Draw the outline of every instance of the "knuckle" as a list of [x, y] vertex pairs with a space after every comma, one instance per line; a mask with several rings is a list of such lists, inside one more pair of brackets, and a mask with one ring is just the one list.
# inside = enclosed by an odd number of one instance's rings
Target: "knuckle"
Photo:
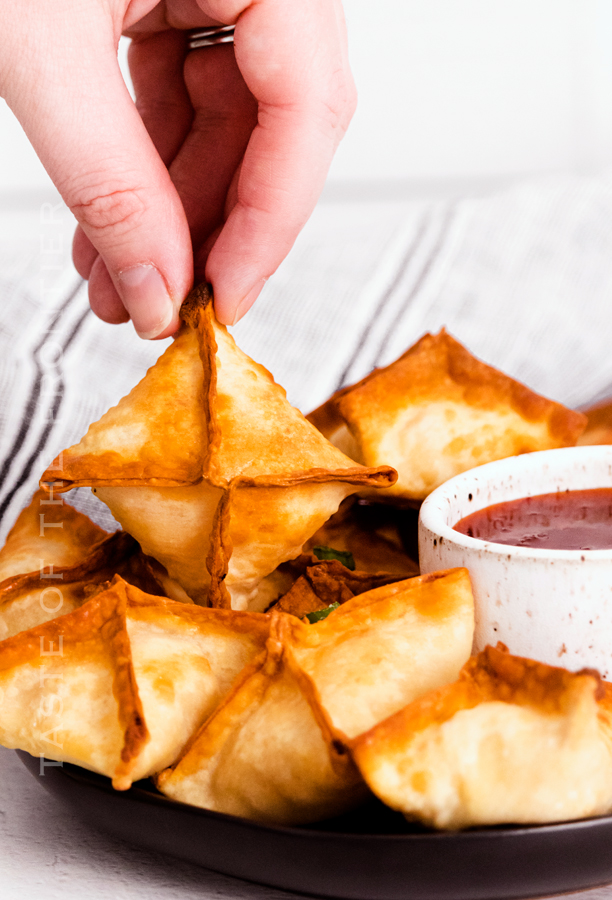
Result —
[[345, 110], [346, 126], [347, 128], [356, 111], [358, 103], [358, 97], [357, 90], [353, 82], [351, 84], [347, 92], [347, 96]]
[[323, 104], [323, 115], [328, 124], [334, 132], [344, 133], [348, 127], [356, 109], [357, 103], [357, 92], [352, 78], [347, 78], [345, 72], [341, 70], [336, 72], [330, 82], [331, 89]]
[[87, 229], [101, 233], [108, 230], [127, 229], [133, 227], [141, 217], [145, 209], [145, 202], [138, 189], [130, 188], [105, 191], [94, 194], [83, 202], [72, 204], [71, 208], [78, 222]]

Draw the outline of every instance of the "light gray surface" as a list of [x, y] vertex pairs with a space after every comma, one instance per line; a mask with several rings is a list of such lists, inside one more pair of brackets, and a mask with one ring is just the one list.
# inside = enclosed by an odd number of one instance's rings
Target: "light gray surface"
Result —
[[177, 860], [151, 853], [108, 837], [87, 825], [45, 791], [24, 767], [13, 751], [0, 747], [0, 896], [5, 900], [63, 900], [77, 898], [92, 900], [187, 900], [195, 897], [207, 900], [286, 900], [296, 895], [245, 883]]

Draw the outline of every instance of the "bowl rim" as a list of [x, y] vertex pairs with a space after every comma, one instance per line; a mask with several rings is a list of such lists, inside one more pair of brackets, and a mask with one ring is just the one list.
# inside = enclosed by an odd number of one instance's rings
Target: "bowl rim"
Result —
[[[469, 552], [510, 559], [542, 561], [563, 561], [583, 564], [587, 562], [612, 562], [612, 549], [594, 550], [571, 550], [522, 547], [474, 538], [457, 531], [445, 521], [444, 508], [449, 502], [448, 495], [459, 490], [464, 491], [471, 481], [489, 480], [497, 474], [507, 478], [509, 466], [520, 465], [520, 472], [546, 465], [551, 459], [557, 462], [574, 457], [597, 460], [609, 458], [611, 470], [610, 488], [612, 485], [612, 445], [587, 445], [532, 452], [496, 460], [462, 472], [440, 485], [424, 500], [419, 513], [419, 541], [426, 536], [425, 531], [434, 536], [434, 540], [451, 543]], [[526, 493], [524, 488], [514, 499], [548, 493], [553, 491]], [[473, 512], [487, 507], [474, 505]], [[495, 505], [494, 501], [486, 506]], [[572, 490], [570, 485], [566, 490]]]

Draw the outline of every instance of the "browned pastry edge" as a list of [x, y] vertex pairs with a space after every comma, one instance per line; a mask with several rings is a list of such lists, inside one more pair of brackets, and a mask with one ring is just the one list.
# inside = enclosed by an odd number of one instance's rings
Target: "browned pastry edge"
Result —
[[381, 740], [393, 747], [394, 743], [402, 744], [405, 734], [421, 731], [434, 724], [442, 724], [461, 710], [473, 708], [483, 702], [499, 701], [532, 707], [546, 713], [561, 712], [567, 700], [567, 689], [578, 676], [592, 679], [595, 698], [601, 702], [607, 696], [598, 672], [588, 669], [575, 673], [529, 659], [511, 655], [505, 645], [499, 641], [496, 647], [488, 646], [480, 653], [470, 658], [462, 669], [458, 680], [426, 695], [398, 712], [351, 742], [351, 749], [359, 754], [361, 747], [365, 750], [372, 744]]
[[121, 752], [121, 759], [113, 777], [113, 785], [118, 789], [126, 789], [130, 784], [130, 772], [142, 749], [149, 739], [135, 677], [126, 622], [126, 583], [117, 577], [109, 589], [97, 595], [77, 610], [0, 642], [0, 672], [21, 665], [39, 660], [46, 641], [48, 653], [61, 647], [63, 656], [69, 647], [80, 654], [105, 658], [113, 671], [113, 695], [117, 703], [119, 722], [124, 734], [124, 742]]
[[[445, 378], [462, 387], [468, 404], [483, 408], [496, 409], [500, 402], [504, 402], [530, 422], [547, 421], [550, 435], [565, 444], [574, 444], [586, 426], [586, 417], [538, 394], [523, 384], [475, 357], [443, 328], [436, 335], [427, 333], [390, 365], [374, 370], [361, 380], [336, 392], [323, 404], [308, 415], [307, 419], [327, 437], [335, 431], [342, 420], [350, 427], [353, 418], [352, 397], [358, 397], [364, 387], [378, 398], [383, 408], [388, 404], [402, 404], [406, 388], [412, 394], [427, 397], [437, 390], [440, 377]], [[415, 370], [415, 361], [422, 356], [424, 364]]]

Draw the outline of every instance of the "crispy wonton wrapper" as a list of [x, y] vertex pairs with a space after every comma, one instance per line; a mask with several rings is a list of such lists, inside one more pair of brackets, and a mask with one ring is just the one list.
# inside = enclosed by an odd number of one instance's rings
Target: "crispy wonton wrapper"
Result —
[[72, 611], [88, 600], [118, 573], [130, 583], [151, 594], [172, 597], [188, 603], [193, 603], [182, 589], [171, 580], [161, 565], [141, 552], [138, 543], [124, 531], [110, 534], [94, 525], [86, 516], [56, 497], [49, 508], [49, 495], [38, 490], [29, 506], [21, 512], [0, 553], [0, 571], [15, 569], [15, 560], [22, 568], [19, 574], [15, 572], [0, 582], [0, 640], [36, 626]]
[[92, 598], [77, 610], [0, 643], [0, 744], [52, 759], [71, 762], [111, 777], [115, 788], [126, 789], [134, 782], [173, 763], [194, 731], [224, 697], [238, 673], [263, 649], [268, 633], [268, 618], [258, 613], [206, 609], [148, 595], [117, 577], [109, 589]]
[[285, 393], [266, 370], [246, 356], [214, 316], [210, 294], [204, 286], [196, 289], [182, 307], [183, 328], [174, 342], [131, 393], [93, 425], [79, 444], [63, 452], [43, 477], [42, 484], [53, 484], [56, 493], [80, 485], [91, 485], [125, 530], [137, 539], [145, 553], [157, 559], [197, 603], [247, 608], [258, 583], [281, 563], [298, 555], [306, 539], [326, 521], [345, 497], [364, 487], [388, 487], [397, 476], [389, 466], [363, 468], [337, 450], [287, 402]]
[[585, 431], [579, 438], [577, 442], [580, 445], [599, 445], [612, 444], [612, 401], [609, 399], [584, 410], [587, 418], [587, 425]]
[[[436, 335], [427, 334], [391, 365], [374, 371], [360, 382], [340, 390], [307, 417], [325, 436], [350, 457], [370, 467], [383, 461], [394, 466], [400, 474], [396, 485], [378, 499], [420, 501], [444, 481], [461, 472], [490, 461], [527, 452], [574, 445], [586, 424], [585, 417], [535, 393], [525, 386], [472, 356], [467, 349], [443, 330]], [[361, 495], [372, 494], [366, 488]]]
[[611, 698], [595, 670], [576, 673], [510, 655], [502, 643], [496, 648], [488, 647], [466, 664], [457, 682], [425, 696], [355, 740], [350, 749], [369, 787], [389, 806], [438, 829], [452, 829], [507, 823], [546, 823], [603, 814], [612, 808], [612, 746], [610, 726]]
[[0, 552], [0, 585], [10, 577], [51, 567], [50, 575], [58, 567], [70, 567], [82, 562], [100, 542], [109, 537], [109, 533], [95, 524], [86, 516], [64, 502], [62, 498], [38, 489], [27, 507], [20, 513]]
[[466, 569], [454, 569], [381, 587], [350, 600], [319, 623], [310, 626], [281, 612], [273, 612], [267, 652], [244, 671], [230, 695], [190, 742], [179, 762], [156, 778], [159, 789], [171, 798], [198, 806], [262, 821], [290, 824], [304, 823], [335, 815], [357, 805], [364, 796], [363, 785], [346, 750], [347, 741], [425, 692], [456, 677], [471, 648], [474, 622], [472, 593]]
[[[71, 612], [76, 609], [105, 587], [118, 571], [125, 569], [127, 561], [138, 549], [137, 543], [127, 534], [118, 532], [100, 543], [82, 562], [70, 567], [57, 567], [50, 563], [46, 569], [8, 578], [0, 584], [0, 640], [4, 639]], [[158, 588], [155, 593], [162, 593]]]
[[244, 671], [229, 698], [212, 716], [188, 747], [186, 752], [176, 765], [157, 776], [156, 783], [160, 791], [173, 799], [193, 805], [260, 821], [281, 824], [300, 824], [327, 818], [357, 806], [368, 792], [349, 755], [341, 744], [318, 702], [315, 689], [296, 664], [291, 652], [278, 638], [279, 614], [273, 614], [274, 638], [269, 642], [267, 652]]

